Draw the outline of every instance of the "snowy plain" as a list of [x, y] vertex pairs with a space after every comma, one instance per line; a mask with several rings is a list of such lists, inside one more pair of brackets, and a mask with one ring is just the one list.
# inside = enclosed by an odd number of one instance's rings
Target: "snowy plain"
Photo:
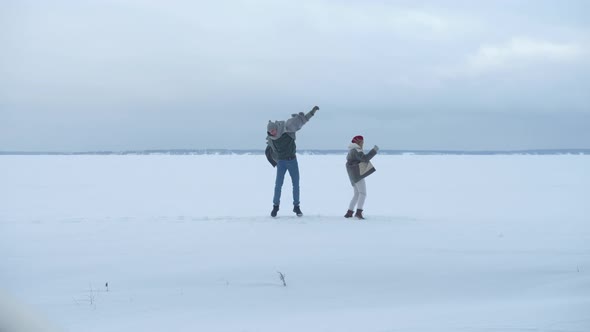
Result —
[[[373, 161], [378, 171], [367, 179], [368, 196], [365, 207], [366, 221], [343, 219], [352, 191], [341, 155], [300, 155], [301, 207], [305, 215], [298, 219], [291, 211], [291, 186], [287, 176], [278, 218], [270, 218], [275, 171], [261, 155], [84, 155], [76, 156], [0, 156], [0, 332], [8, 331], [240, 331], [314, 331], [411, 332], [590, 331], [590, 155], [504, 155], [482, 156], [436, 155], [377, 155]], [[285, 275], [286, 288], [279, 277], [279, 271]]]

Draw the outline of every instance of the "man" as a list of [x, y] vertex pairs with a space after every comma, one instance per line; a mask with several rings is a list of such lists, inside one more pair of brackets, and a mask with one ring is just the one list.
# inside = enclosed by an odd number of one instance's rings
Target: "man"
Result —
[[301, 112], [297, 114], [292, 114], [291, 118], [285, 121], [269, 121], [267, 127], [267, 147], [265, 153], [267, 158], [272, 165], [277, 168], [273, 202], [273, 209], [271, 213], [272, 218], [276, 216], [279, 209], [282, 186], [284, 181], [285, 173], [288, 171], [292, 181], [293, 189], [293, 210], [299, 218], [303, 215], [300, 208], [299, 173], [298, 163], [296, 157], [296, 131], [300, 130], [305, 123], [319, 110], [319, 106], [314, 106], [312, 110], [305, 114]]

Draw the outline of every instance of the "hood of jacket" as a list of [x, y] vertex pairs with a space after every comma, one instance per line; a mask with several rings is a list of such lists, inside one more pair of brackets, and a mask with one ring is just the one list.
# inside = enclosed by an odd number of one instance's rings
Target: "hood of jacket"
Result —
[[286, 131], [286, 121], [270, 121], [270, 119], [267, 125], [267, 133], [269, 133], [272, 129], [276, 129], [276, 131], [277, 131], [275, 136], [270, 136], [272, 135], [268, 134], [268, 138], [274, 140], [275, 140], [281, 137]]
[[353, 150], [354, 149], [360, 152], [362, 152], [362, 148], [356, 143], [350, 143], [348, 147], [349, 150]]

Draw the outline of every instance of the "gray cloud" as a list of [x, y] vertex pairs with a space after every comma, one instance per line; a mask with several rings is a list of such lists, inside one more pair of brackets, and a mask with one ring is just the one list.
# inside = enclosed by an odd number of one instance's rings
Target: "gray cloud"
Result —
[[0, 150], [78, 150], [172, 148], [262, 148], [266, 120], [287, 118], [292, 112], [305, 111], [317, 103], [322, 109], [299, 138], [301, 148], [339, 148], [346, 145], [349, 136], [358, 133], [372, 134], [382, 148], [495, 149], [589, 147], [587, 137], [590, 96], [586, 93], [590, 80], [588, 23], [583, 14], [589, 8], [585, 1], [571, 1], [561, 4], [550, 1], [501, 1], [485, 3], [462, 1], [299, 1], [176, 1], [164, 3], [157, 1], [112, 0], [108, 1], [10, 1], [1, 3], [0, 42], [4, 51], [0, 58]]

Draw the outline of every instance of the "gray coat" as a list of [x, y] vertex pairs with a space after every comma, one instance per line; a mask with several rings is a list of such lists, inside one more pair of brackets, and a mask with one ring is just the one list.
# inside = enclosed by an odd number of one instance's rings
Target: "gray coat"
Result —
[[315, 115], [316, 109], [314, 108], [306, 114], [302, 112], [296, 114], [292, 114], [291, 118], [285, 121], [269, 121], [267, 125], [267, 133], [272, 129], [276, 129], [278, 133], [274, 136], [267, 135], [267, 146], [265, 152], [268, 161], [274, 168], [278, 159], [279, 153], [276, 149], [274, 142], [280, 138], [285, 134], [289, 135], [294, 141], [296, 138], [296, 132], [299, 130]]
[[377, 153], [376, 149], [371, 149], [366, 155], [359, 146], [355, 143], [351, 143], [349, 146], [349, 152], [347, 156], [346, 168], [352, 185], [354, 186], [357, 182], [374, 173], [376, 170], [373, 166], [370, 161]]

